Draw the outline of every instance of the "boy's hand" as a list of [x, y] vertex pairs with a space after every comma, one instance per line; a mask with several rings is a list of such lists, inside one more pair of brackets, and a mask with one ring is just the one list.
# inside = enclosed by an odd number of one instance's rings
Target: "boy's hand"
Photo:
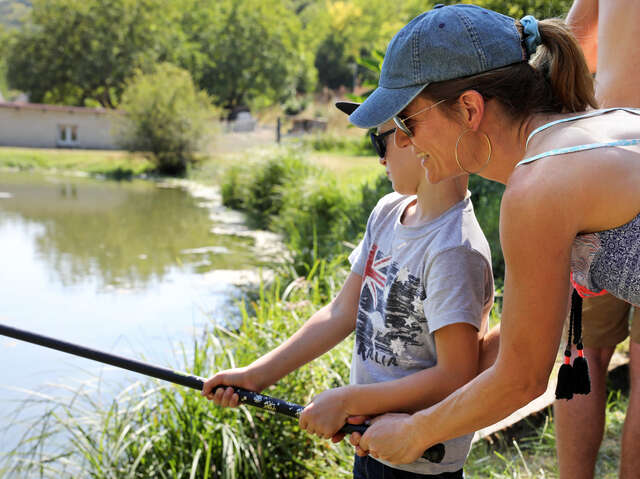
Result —
[[346, 394], [349, 386], [328, 390], [319, 394], [313, 398], [309, 405], [307, 405], [301, 414], [299, 420], [300, 427], [310, 433], [315, 434], [323, 438], [328, 439], [334, 437], [345, 423], [350, 413], [346, 409]]
[[[371, 416], [358, 415], [360, 416], [352, 416], [348, 417], [346, 422], [349, 424], [358, 425], [362, 424], [370, 420]], [[357, 432], [350, 433], [350, 441], [352, 445], [356, 446], [359, 441], [361, 437], [361, 434]], [[346, 433], [339, 432], [332, 437], [331, 441], [335, 443], [339, 442], [345, 437]]]
[[201, 395], [212, 401], [219, 406], [226, 407], [237, 407], [239, 403], [239, 396], [235, 394], [232, 387], [224, 388], [219, 388], [214, 392], [211, 391], [218, 385], [234, 386], [257, 392], [262, 389], [252, 377], [250, 370], [245, 367], [243, 368], [236, 368], [223, 371], [216, 374], [207, 380], [204, 384]]

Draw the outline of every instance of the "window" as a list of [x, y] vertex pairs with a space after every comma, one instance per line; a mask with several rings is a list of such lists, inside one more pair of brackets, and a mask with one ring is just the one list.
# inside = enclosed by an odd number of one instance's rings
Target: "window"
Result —
[[77, 145], [78, 141], [78, 125], [58, 125], [57, 146], [73, 146]]

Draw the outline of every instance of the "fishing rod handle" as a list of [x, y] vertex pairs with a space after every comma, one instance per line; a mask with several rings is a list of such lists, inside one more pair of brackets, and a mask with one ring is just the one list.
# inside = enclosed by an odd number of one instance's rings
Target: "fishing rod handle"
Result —
[[[239, 402], [277, 413], [283, 414], [291, 417], [298, 418], [302, 412], [304, 408], [303, 406], [280, 399], [257, 393], [233, 386], [234, 391], [239, 397]], [[445, 447], [441, 442], [427, 449], [423, 454], [422, 457], [434, 463], [439, 463], [443, 460], [445, 453]], [[350, 424], [345, 424], [339, 431], [346, 434], [357, 432], [363, 434], [367, 431], [368, 425], [362, 424], [358, 425]], [[213, 389], [228, 387], [220, 385]]]
[[[439, 463], [443, 460], [445, 453], [445, 447], [442, 443], [438, 443], [428, 449], [423, 453], [421, 457], [434, 463]], [[350, 424], [346, 424], [341, 428], [340, 432], [344, 433], [349, 434], [356, 432], [363, 434], [365, 433], [369, 426], [364, 424], [358, 425]]]

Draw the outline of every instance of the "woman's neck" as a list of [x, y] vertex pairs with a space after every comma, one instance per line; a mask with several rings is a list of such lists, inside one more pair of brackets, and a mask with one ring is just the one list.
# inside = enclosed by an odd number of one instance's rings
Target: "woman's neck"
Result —
[[528, 136], [538, 127], [552, 120], [566, 115], [535, 114], [530, 116], [523, 121], [514, 121], [504, 114], [493, 115], [494, 121], [489, 120], [484, 127], [491, 141], [493, 150], [491, 160], [480, 176], [506, 185], [518, 162], [525, 158], [527, 149], [526, 144]]

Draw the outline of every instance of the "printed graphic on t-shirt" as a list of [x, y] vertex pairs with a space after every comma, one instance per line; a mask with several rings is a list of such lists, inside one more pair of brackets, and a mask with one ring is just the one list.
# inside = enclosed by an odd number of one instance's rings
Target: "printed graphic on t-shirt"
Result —
[[423, 336], [426, 325], [423, 308], [424, 293], [418, 278], [410, 274], [407, 268], [392, 261], [392, 257], [379, 249], [377, 245], [373, 245], [369, 253], [363, 277], [358, 313], [356, 332], [356, 351], [363, 361], [373, 361], [384, 366], [399, 366], [407, 355], [407, 348], [422, 346], [421, 336]]

